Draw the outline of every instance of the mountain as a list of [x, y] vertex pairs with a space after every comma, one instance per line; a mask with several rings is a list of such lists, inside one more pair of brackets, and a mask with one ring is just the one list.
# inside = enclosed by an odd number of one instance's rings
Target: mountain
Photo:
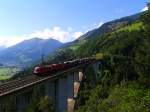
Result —
[[137, 13], [139, 14], [130, 15], [132, 16], [123, 17], [123, 18], [111, 21], [104, 24], [100, 27], [91, 31], [90, 31], [83, 35], [75, 41], [81, 41], [83, 40], [92, 38], [97, 36], [102, 35], [106, 33], [107, 33], [117, 30], [117, 29], [125, 26], [131, 24], [131, 23], [136, 21], [137, 20], [138, 20], [142, 13]]
[[62, 45], [62, 43], [56, 40], [52, 39], [46, 39], [35, 38], [27, 40], [26, 40], [18, 44], [8, 48], [2, 51], [0, 51], [0, 62], [4, 64], [11, 65], [25, 66], [32, 62], [40, 59], [42, 54], [46, 55], [51, 53], [55, 51], [57, 49]]
[[[86, 81], [83, 82], [83, 85], [87, 85], [82, 87], [79, 93], [80, 98], [76, 101], [80, 104], [79, 105], [76, 112], [90, 112], [99, 111], [106, 112], [108, 109], [112, 112], [117, 112], [126, 111], [130, 112], [137, 111], [137, 106], [140, 112], [145, 112], [150, 108], [146, 104], [150, 101], [150, 97], [149, 93], [150, 87], [150, 46], [149, 48], [150, 42], [150, 11], [143, 15], [143, 19], [139, 19], [140, 14], [135, 15], [127, 17], [106, 23], [99, 28], [91, 31], [82, 36], [77, 40], [71, 43], [66, 44], [69, 45], [73, 45], [67, 47], [63, 50], [51, 58], [49, 62], [57, 62], [73, 58], [73, 59], [93, 56], [97, 53], [96, 57], [102, 59], [98, 74], [98, 80], [95, 87], [94, 83], [93, 85], [92, 76], [93, 75], [92, 70], [88, 69], [86, 73]], [[75, 43], [80, 43], [77, 47]], [[82, 42], [85, 40], [87, 42]]]
[[103, 25], [98, 28], [94, 29], [90, 31], [89, 31], [77, 39], [75, 41], [71, 42], [68, 43], [63, 45], [63, 47], [73, 46], [71, 45], [82, 43], [87, 40], [101, 35], [114, 31], [120, 28], [128, 25], [131, 24], [131, 23], [136, 21], [140, 19], [138, 18], [144, 13], [142, 12], [140, 13], [138, 13], [130, 16], [124, 17], [119, 19], [104, 23]]
[[[61, 46], [60, 50], [56, 50], [58, 51], [54, 53], [55, 54], [49, 56], [49, 60], [53, 60], [54, 59], [53, 63], [56, 62], [63, 61], [64, 56], [67, 60], [77, 57], [77, 55], [71, 56], [68, 54], [77, 54], [73, 52], [80, 52], [76, 50], [83, 46], [83, 50], [81, 52], [80, 50], [81, 54], [86, 54], [90, 52], [91, 52], [91, 50], [87, 51], [84, 49], [87, 49], [88, 44], [91, 44], [87, 42], [90, 41], [92, 41], [96, 39], [97, 37], [101, 37], [106, 34], [109, 34], [114, 31], [114, 32], [119, 30], [120, 28], [120, 31], [123, 27], [123, 29], [126, 28], [127, 30], [129, 26], [129, 29], [133, 29], [137, 27], [137, 28], [141, 25], [140, 20], [141, 15], [145, 14], [143, 13], [145, 12], [141, 12], [133, 15], [128, 16], [118, 19], [108, 22], [104, 23], [103, 25], [98, 28], [92, 30], [86, 33], [77, 39], [71, 42], [66, 43]], [[56, 61], [55, 59], [56, 57]]]
[[4, 50], [6, 47], [2, 46], [0, 46], [0, 51]]
[[7, 64], [17, 64], [21, 65], [30, 63], [36, 60], [40, 59], [42, 54], [46, 54], [44, 55], [51, 54], [54, 50], [55, 52], [57, 48], [62, 48], [60, 49], [72, 47], [73, 48], [78, 48], [75, 46], [79, 46], [86, 41], [92, 38], [94, 38], [98, 36], [100, 36], [107, 33], [111, 32], [128, 25], [134, 23], [132, 22], [138, 21], [138, 20], [142, 13], [139, 13], [137, 14], [125, 17], [115, 20], [108, 22], [104, 24], [100, 27], [96, 29], [90, 31], [80, 37], [76, 40], [75, 41], [64, 44], [61, 43], [55, 40], [51, 39], [44, 40], [37, 38], [36, 38], [29, 40], [24, 41], [16, 45], [6, 49], [2, 51], [0, 51], [0, 62]]
[[[112, 112], [123, 112], [121, 111], [136, 112], [138, 107], [138, 112], [145, 112], [149, 110], [149, 106], [146, 105], [150, 102], [150, 97], [149, 93], [150, 89], [150, 68], [149, 70], [150, 64], [150, 38], [149, 40], [150, 34], [150, 12], [147, 12], [143, 18], [143, 19], [139, 20], [139, 14], [127, 17], [110, 22], [106, 23], [99, 28], [89, 32], [82, 36], [77, 40], [71, 43], [67, 43], [66, 45], [69, 45], [68, 48], [61, 49], [59, 53], [54, 56], [50, 57], [49, 62], [59, 62], [67, 60], [73, 58], [73, 59], [94, 56], [92, 55], [97, 54], [96, 57], [101, 59], [101, 64], [97, 76], [97, 83], [93, 83], [94, 77], [93, 79], [94, 70], [87, 69], [86, 73], [86, 81], [83, 81], [83, 85], [79, 93], [79, 96], [83, 96], [77, 99], [77, 103], [78, 103], [76, 112], [90, 112], [99, 111], [106, 112], [108, 109]], [[32, 70], [18, 74], [16, 77], [20, 77], [24, 74], [32, 73]], [[81, 43], [83, 44], [78, 44], [78, 47], [71, 49], [75, 43]], [[87, 41], [82, 43], [82, 40], [86, 40]], [[34, 109], [34, 106], [29, 108]], [[102, 34], [109, 33], [106, 35]]]

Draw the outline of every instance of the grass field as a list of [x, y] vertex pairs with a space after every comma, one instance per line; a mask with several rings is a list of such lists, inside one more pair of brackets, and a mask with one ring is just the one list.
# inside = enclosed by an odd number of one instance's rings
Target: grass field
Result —
[[13, 67], [15, 68], [9, 67], [0, 67], [0, 80], [4, 80], [8, 79], [14, 75], [18, 70], [18, 68]]

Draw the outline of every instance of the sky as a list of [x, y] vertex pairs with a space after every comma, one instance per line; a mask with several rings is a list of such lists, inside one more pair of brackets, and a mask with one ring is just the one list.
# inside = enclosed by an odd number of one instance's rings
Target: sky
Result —
[[99, 27], [104, 23], [115, 19], [118, 19], [122, 17], [131, 15], [142, 11], [147, 10], [146, 5], [147, 0], [0, 0], [0, 46], [3, 47], [8, 47], [16, 44], [24, 40], [29, 39], [36, 37], [37, 37], [45, 39], [51, 38], [56, 39], [64, 43], [67, 42], [72, 41], [76, 39], [88, 31]]

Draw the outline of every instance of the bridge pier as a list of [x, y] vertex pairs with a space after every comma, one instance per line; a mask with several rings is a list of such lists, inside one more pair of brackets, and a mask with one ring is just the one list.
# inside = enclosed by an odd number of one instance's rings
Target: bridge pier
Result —
[[65, 112], [67, 108], [67, 77], [63, 77], [59, 79], [58, 80], [58, 100], [57, 98], [58, 103], [57, 107], [58, 107], [56, 111], [59, 112]]
[[56, 84], [57, 86], [55, 87], [59, 89], [56, 90], [56, 100], [57, 104], [56, 102], [57, 107], [56, 108], [56, 112], [65, 112], [65, 111], [69, 112], [73, 112], [75, 103], [75, 98], [76, 98], [80, 87], [81, 81], [82, 81], [84, 76], [83, 77], [83, 73], [82, 70], [80, 70], [78, 71], [72, 72], [70, 73], [66, 76], [59, 79], [58, 80]]
[[8, 96], [6, 96], [0, 99], [0, 112], [21, 112], [26, 109], [26, 108], [30, 103], [32, 96], [32, 90], [30, 87], [27, 91], [27, 89], [22, 91], [18, 93], [14, 93]]
[[78, 91], [79, 91], [80, 84], [84, 77], [83, 75], [83, 71], [81, 70], [79, 70], [79, 71], [75, 73], [74, 78], [74, 98], [77, 98]]
[[74, 98], [73, 100], [74, 96], [74, 73], [73, 72], [71, 73], [67, 76], [67, 112], [73, 112], [74, 106]]
[[24, 94], [17, 95], [15, 99], [16, 99], [16, 103], [15, 106], [16, 104], [16, 109], [17, 111], [15, 112], [22, 112], [22, 110], [25, 110], [28, 105], [29, 105], [32, 94], [30, 97], [30, 94], [26, 93]]
[[21, 112], [28, 108], [32, 102], [38, 100], [42, 97], [43, 97], [46, 92], [42, 90], [46, 90], [44, 89], [44, 85], [42, 82], [41, 84], [35, 85], [32, 87], [24, 88], [26, 89], [22, 90], [19, 92], [15, 94], [15, 104], [16, 102], [15, 106], [16, 104], [16, 110], [18, 110], [14, 112]]
[[74, 72], [74, 76], [73, 87], [73, 91], [72, 89], [73, 93], [72, 95], [74, 95], [70, 98], [68, 98], [68, 110], [67, 108], [68, 112], [73, 112], [75, 107], [75, 99], [77, 98], [79, 89], [80, 89], [81, 81], [83, 80], [84, 76], [83, 75], [83, 71], [81, 70], [77, 71], [79, 72]]
[[67, 76], [67, 112], [73, 112], [74, 106], [74, 98], [73, 100], [74, 96], [74, 72], [71, 72], [70, 75]]
[[57, 80], [55, 84], [56, 84], [56, 91], [55, 96], [56, 94], [56, 112], [65, 112], [65, 111], [69, 112], [73, 112], [75, 103], [75, 99], [73, 98], [76, 98], [80, 87], [81, 82], [84, 76], [83, 75], [82, 70], [77, 71], [79, 72], [73, 72], [67, 73], [69, 74], [65, 76], [60, 78], [60, 79]]
[[0, 112], [10, 112], [8, 111], [13, 112], [17, 112], [15, 107], [15, 103], [14, 100], [15, 102], [15, 97], [4, 97], [0, 99]]
[[56, 98], [56, 86], [55, 88], [56, 84], [56, 81], [55, 80], [53, 81], [48, 81], [45, 85], [45, 95], [47, 95], [51, 100], [53, 104], [55, 104]]
[[73, 98], [74, 94], [73, 96], [74, 92], [74, 88], [73, 90], [74, 86], [73, 83], [74, 85], [74, 72], [70, 73], [67, 77], [67, 97], [69, 98]]
[[92, 67], [94, 71], [94, 76], [93, 74], [94, 81], [96, 84], [98, 77], [98, 75], [97, 75], [100, 68], [100, 66], [101, 62], [99, 61], [97, 62], [93, 64], [92, 63]]

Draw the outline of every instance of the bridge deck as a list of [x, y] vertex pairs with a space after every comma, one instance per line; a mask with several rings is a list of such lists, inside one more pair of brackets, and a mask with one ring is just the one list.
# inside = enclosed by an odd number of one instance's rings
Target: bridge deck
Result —
[[83, 65], [77, 66], [64, 71], [58, 72], [60, 73], [55, 73], [49, 76], [41, 76], [43, 77], [34, 75], [31, 76], [28, 76], [22, 79], [10, 81], [2, 84], [0, 86], [0, 97], [7, 95], [19, 90], [23, 89], [27, 87], [32, 86], [35, 84], [40, 83], [47, 80], [51, 79], [55, 79], [59, 77], [59, 76], [66, 75], [64, 74], [70, 71], [74, 71], [80, 68], [81, 68], [87, 64], [85, 64]]

